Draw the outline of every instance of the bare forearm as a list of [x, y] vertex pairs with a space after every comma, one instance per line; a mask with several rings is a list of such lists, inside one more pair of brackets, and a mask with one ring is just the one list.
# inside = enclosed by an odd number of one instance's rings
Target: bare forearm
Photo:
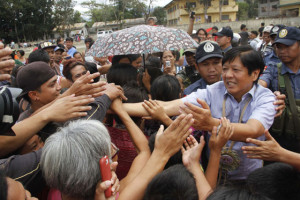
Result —
[[207, 169], [205, 173], [205, 176], [208, 182], [211, 187], [211, 188], [215, 188], [216, 186], [218, 174], [219, 168], [219, 163], [221, 155], [221, 152], [219, 151], [213, 151], [213, 149], [210, 153], [209, 161], [208, 164]]
[[193, 31], [194, 19], [190, 19], [188, 28], [187, 32], [190, 36], [191, 35]]
[[212, 189], [209, 183], [206, 179], [202, 170], [199, 163], [197, 166], [192, 167], [191, 172], [194, 176], [197, 188], [199, 200], [206, 199], [206, 198], [211, 191]]
[[274, 160], [277, 161], [278, 161], [289, 164], [290, 165], [299, 170], [300, 170], [300, 154], [298, 153], [293, 152], [285, 149], [283, 147], [280, 152], [279, 150], [278, 160]]
[[148, 151], [150, 152], [148, 145], [148, 141], [143, 133], [140, 129], [132, 120], [129, 115], [124, 111], [120, 111], [122, 112], [117, 112], [118, 115], [126, 127], [134, 144], [139, 152], [144, 151]]
[[162, 171], [169, 158], [169, 157], [161, 153], [154, 150], [150, 158], [143, 169], [141, 171], [137, 176], [121, 193], [118, 199], [119, 200], [128, 200], [126, 199], [138, 200], [142, 199], [146, 189], [149, 183], [154, 177], [155, 176]]
[[232, 124], [234, 128], [234, 132], [230, 140], [235, 141], [240, 141], [245, 142], [247, 138], [256, 138], [264, 134], [264, 129], [263, 125], [258, 122], [257, 124], [249, 123], [251, 124], [245, 123], [247, 124], [237, 123], [232, 123]]
[[41, 112], [28, 118], [14, 125], [12, 128], [16, 136], [0, 136], [0, 157], [2, 157], [16, 150], [22, 146], [27, 141], [32, 137], [45, 126], [48, 122], [47, 116]]

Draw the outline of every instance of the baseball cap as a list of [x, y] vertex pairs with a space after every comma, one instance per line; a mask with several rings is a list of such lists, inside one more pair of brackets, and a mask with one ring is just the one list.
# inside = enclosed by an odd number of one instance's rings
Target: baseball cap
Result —
[[56, 75], [53, 69], [46, 63], [41, 61], [36, 61], [38, 62], [33, 62], [21, 68], [17, 75], [16, 79], [18, 87], [22, 89], [23, 90], [21, 94], [19, 95], [18, 99], [20, 99], [26, 94], [30, 91], [36, 90], [38, 88], [43, 84]]
[[223, 58], [222, 51], [220, 47], [216, 42], [212, 41], [202, 41], [197, 49], [195, 57], [196, 59], [196, 63], [200, 63], [205, 60], [209, 58], [215, 57], [222, 58]]
[[225, 36], [233, 38], [233, 33], [231, 29], [224, 27], [218, 30], [218, 32], [214, 33], [213, 32], [213, 36]]
[[276, 37], [274, 44], [280, 43], [285, 45], [289, 46], [293, 45], [296, 41], [300, 41], [300, 29], [299, 29], [295, 27], [285, 27], [281, 29], [280, 29]]
[[57, 52], [55, 51], [61, 50], [63, 52], [66, 50], [58, 46], [57, 46], [54, 48], [54, 52]]
[[50, 48], [54, 48], [57, 46], [55, 45], [50, 42], [43, 42], [41, 43], [40, 43], [39, 47], [43, 49]]
[[273, 26], [266, 26], [263, 30], [263, 32], [267, 32], [270, 33]]
[[281, 24], [273, 26], [270, 32], [270, 35], [277, 35], [279, 30], [285, 27], [285, 25], [282, 25]]
[[196, 54], [194, 53], [196, 53], [196, 49], [194, 48], [188, 48], [190, 49], [186, 49], [183, 54], [184, 55], [188, 52]]

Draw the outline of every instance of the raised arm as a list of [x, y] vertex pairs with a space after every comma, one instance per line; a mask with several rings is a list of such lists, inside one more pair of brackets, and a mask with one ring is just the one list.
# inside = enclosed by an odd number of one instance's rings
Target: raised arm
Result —
[[55, 101], [52, 105], [44, 109], [42, 109], [28, 118], [20, 122], [15, 124], [12, 128], [12, 130], [15, 134], [15, 136], [0, 136], [0, 158], [16, 150], [24, 144], [28, 140], [33, 136], [51, 121], [59, 122], [63, 122], [73, 118], [81, 117], [86, 115], [86, 111], [91, 109], [91, 107], [85, 105], [95, 100], [89, 96], [82, 96], [76, 97], [72, 96], [68, 96]]
[[193, 122], [192, 115], [180, 115], [163, 133], [163, 126], [161, 126], [156, 136], [155, 146], [154, 150], [149, 159], [144, 167], [135, 179], [125, 188], [121, 192], [118, 200], [125, 200], [129, 199], [134, 200], [142, 199], [147, 186], [152, 179], [156, 175], [163, 170], [164, 166], [172, 155], [179, 151], [184, 141], [191, 132], [192, 130], [189, 129]]
[[122, 191], [126, 186], [129, 183], [134, 179], [144, 166], [149, 158], [151, 153], [148, 144], [148, 140], [140, 129], [133, 121], [124, 109], [123, 109], [121, 100], [119, 99], [115, 99], [112, 104], [111, 108], [120, 118], [126, 127], [131, 138], [137, 150], [138, 154], [136, 158], [134, 160], [127, 175], [124, 179], [121, 180], [121, 186], [120, 191]]

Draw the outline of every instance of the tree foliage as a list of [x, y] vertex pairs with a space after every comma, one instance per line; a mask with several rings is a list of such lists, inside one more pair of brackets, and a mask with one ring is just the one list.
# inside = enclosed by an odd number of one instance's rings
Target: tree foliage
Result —
[[167, 23], [166, 13], [164, 8], [162, 7], [155, 7], [152, 13], [152, 16], [155, 16], [157, 19], [157, 24], [162, 25], [166, 25]]

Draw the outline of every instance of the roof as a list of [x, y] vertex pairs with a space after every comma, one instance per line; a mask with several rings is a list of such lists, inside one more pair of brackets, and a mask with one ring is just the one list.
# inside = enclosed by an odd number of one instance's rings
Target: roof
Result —
[[[133, 19], [125, 19], [121, 22], [125, 25], [132, 25], [145, 24], [145, 19], [143, 18], [137, 18]], [[95, 28], [105, 26], [105, 22], [95, 22], [92, 26], [92, 28]], [[116, 21], [110, 21], [106, 22], [106, 24], [107, 26], [112, 25], [116, 25], [119, 23]], [[156, 17], [151, 17], [156, 21], [157, 21]]]
[[163, 7], [164, 8], [166, 8], [176, 1], [179, 1], [177, 0], [172, 0], [172, 1], [168, 3], [168, 4]]
[[86, 23], [75, 23], [74, 25], [70, 25], [69, 28], [66, 26], [61, 25], [54, 28], [53, 31], [59, 30], [57, 29], [63, 30], [68, 29], [66, 28], [73, 30], [79, 30], [85, 27], [86, 25]]
[[284, 7], [289, 6], [300, 5], [300, 2], [295, 2], [295, 3], [281, 4], [277, 7]]

